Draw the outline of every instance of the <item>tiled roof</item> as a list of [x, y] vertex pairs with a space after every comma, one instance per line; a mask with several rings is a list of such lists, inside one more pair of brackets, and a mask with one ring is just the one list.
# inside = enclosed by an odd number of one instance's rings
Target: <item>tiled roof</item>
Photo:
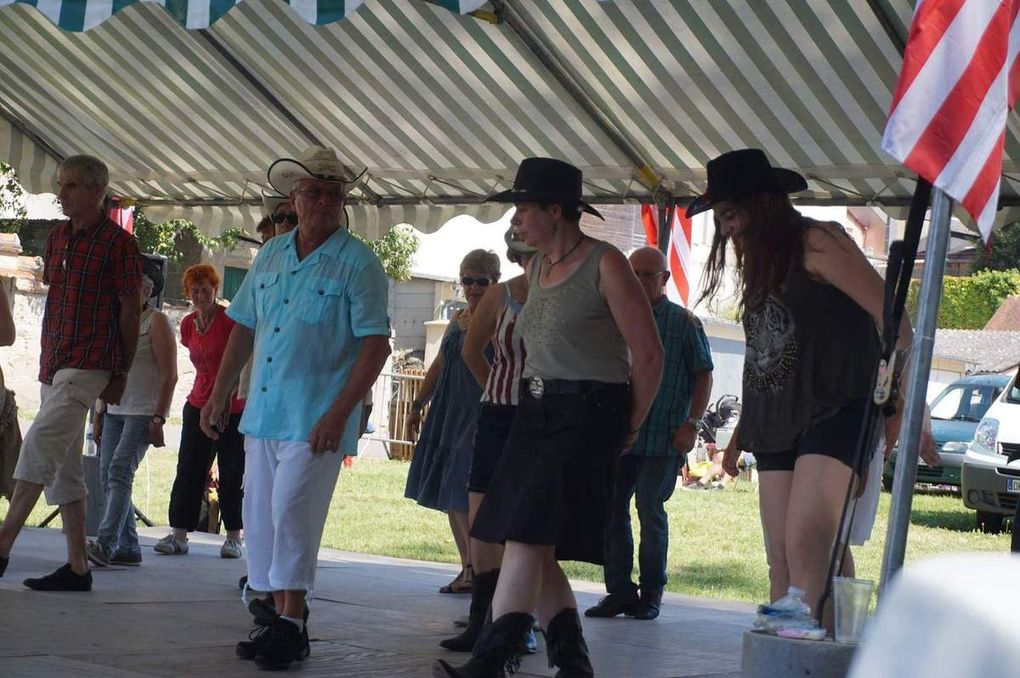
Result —
[[998, 373], [1013, 369], [1020, 363], [1020, 331], [956, 330], [938, 330], [935, 337], [934, 355], [939, 357], [959, 360], [974, 366], [972, 371]]
[[984, 329], [992, 331], [1020, 331], [1020, 295], [1005, 299], [993, 317], [989, 320]]

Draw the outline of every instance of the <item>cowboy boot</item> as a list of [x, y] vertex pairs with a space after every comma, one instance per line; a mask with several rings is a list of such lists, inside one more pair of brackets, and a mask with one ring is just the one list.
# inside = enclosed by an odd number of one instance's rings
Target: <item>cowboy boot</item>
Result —
[[432, 678], [505, 678], [519, 670], [522, 656], [524, 652], [524, 636], [534, 623], [531, 614], [515, 612], [503, 615], [494, 621], [487, 621], [480, 633], [474, 647], [471, 659], [464, 666], [454, 667], [442, 660], [435, 661], [432, 666]]
[[589, 658], [588, 648], [583, 637], [580, 620], [576, 608], [564, 608], [551, 619], [546, 630], [546, 641], [549, 666], [559, 668], [555, 678], [590, 678], [594, 676], [594, 671]]
[[452, 638], [441, 640], [439, 644], [443, 648], [457, 652], [467, 652], [471, 651], [484, 625], [489, 607], [493, 598], [499, 574], [499, 569], [474, 575], [469, 612], [468, 625], [462, 633]]

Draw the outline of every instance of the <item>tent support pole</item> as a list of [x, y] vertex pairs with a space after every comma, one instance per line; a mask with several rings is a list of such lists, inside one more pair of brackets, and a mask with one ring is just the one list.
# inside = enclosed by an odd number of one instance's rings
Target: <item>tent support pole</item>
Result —
[[916, 476], [919, 445], [924, 418], [925, 399], [931, 363], [945, 264], [949, 243], [952, 202], [945, 193], [933, 188], [931, 196], [931, 218], [919, 297], [917, 327], [914, 336], [905, 389], [905, 401], [896, 460], [892, 497], [880, 583], [880, 594], [884, 593], [891, 579], [903, 565]]

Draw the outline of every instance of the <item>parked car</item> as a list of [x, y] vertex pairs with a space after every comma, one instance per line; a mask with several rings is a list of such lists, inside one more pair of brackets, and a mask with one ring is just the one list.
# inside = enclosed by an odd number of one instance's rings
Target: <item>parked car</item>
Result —
[[1020, 495], [1020, 384], [1017, 379], [1019, 373], [987, 411], [978, 426], [973, 440], [966, 451], [962, 472], [961, 494], [966, 507], [977, 511], [977, 525], [983, 532], [996, 533], [1001, 531], [1004, 517], [1013, 515]]
[[[933, 438], [941, 459], [940, 464], [931, 467], [919, 462], [916, 479], [916, 483], [947, 485], [959, 487], [961, 483], [961, 469], [968, 444], [972, 441], [980, 421], [986, 412], [1010, 381], [1010, 377], [1003, 375], [974, 375], [961, 378], [948, 385], [930, 404]], [[892, 486], [896, 455], [896, 450], [887, 462], [883, 476], [883, 486], [889, 491]]]

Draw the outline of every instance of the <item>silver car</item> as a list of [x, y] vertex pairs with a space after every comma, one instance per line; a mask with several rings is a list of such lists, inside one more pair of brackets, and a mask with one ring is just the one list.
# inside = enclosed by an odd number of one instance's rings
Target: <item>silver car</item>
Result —
[[1009, 385], [987, 411], [978, 426], [973, 440], [967, 448], [961, 474], [961, 492], [965, 506], [977, 511], [977, 525], [983, 532], [996, 533], [1001, 531], [1004, 517], [1014, 515], [1020, 495], [1020, 387], [1015, 376]]

